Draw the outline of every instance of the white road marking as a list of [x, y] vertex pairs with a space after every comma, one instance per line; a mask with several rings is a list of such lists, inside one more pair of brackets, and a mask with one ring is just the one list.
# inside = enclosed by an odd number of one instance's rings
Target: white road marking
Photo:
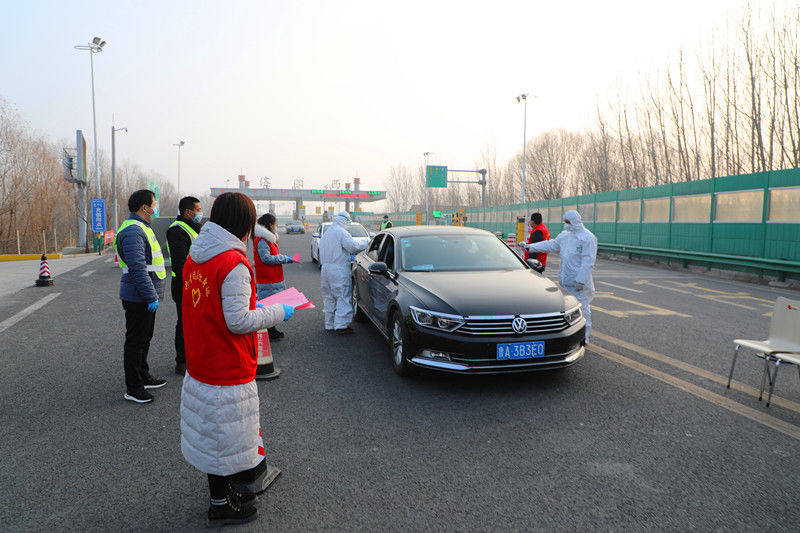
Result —
[[94, 273], [97, 270], [89, 270], [78, 276], [81, 277], [87, 277]]
[[653, 368], [634, 360], [591, 343], [587, 348], [591, 351], [606, 358], [624, 365], [632, 369], [680, 389], [706, 401], [724, 408], [784, 434], [800, 441], [800, 427], [794, 425], [755, 409], [737, 402], [728, 397], [698, 386], [672, 375]]
[[52, 293], [42, 298], [42, 299], [0, 323], [0, 333], [1, 333], [23, 319], [46, 305], [60, 295], [62, 293]]
[[602, 281], [598, 281], [598, 283], [599, 283], [610, 286], [616, 288], [638, 293], [643, 293], [644, 291], [627, 287], [621, 286], [606, 282]]
[[110, 257], [103, 261], [106, 263], [109, 263], [113, 261], [113, 257]]

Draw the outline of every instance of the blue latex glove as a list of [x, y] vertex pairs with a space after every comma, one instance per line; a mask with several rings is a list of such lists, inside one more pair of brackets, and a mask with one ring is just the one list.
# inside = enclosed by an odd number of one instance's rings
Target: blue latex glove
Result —
[[147, 305], [147, 308], [148, 312], [155, 313], [159, 306], [159, 301], [157, 300], [153, 302], [152, 302]]
[[264, 308], [264, 304], [258, 303], [256, 303], [256, 308]]
[[284, 321], [288, 321], [291, 317], [295, 311], [294, 307], [284, 304], [282, 304], [284, 309], [285, 315]]
[[288, 258], [287, 256], [286, 261], [287, 264], [295, 262], [289, 257]]

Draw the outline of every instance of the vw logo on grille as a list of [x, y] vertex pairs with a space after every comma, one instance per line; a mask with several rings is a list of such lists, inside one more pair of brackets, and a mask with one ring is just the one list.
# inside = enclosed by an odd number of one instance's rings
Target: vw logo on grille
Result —
[[512, 327], [515, 332], [519, 334], [525, 333], [527, 329], [527, 323], [524, 319], [520, 317], [516, 317], [512, 322]]

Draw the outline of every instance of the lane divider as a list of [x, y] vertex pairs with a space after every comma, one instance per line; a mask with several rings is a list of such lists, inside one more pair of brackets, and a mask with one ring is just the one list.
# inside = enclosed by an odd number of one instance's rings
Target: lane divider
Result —
[[786, 435], [800, 441], [800, 427], [791, 424], [753, 408], [746, 406], [726, 397], [698, 386], [676, 377], [591, 343], [587, 348], [594, 353], [682, 390], [702, 399], [719, 406]]
[[92, 269], [93, 270], [89, 270], [81, 274], [79, 277], [87, 277], [91, 275], [96, 271]]
[[[692, 365], [648, 349], [608, 335], [593, 330], [592, 335], [599, 339], [632, 351], [639, 354], [688, 372], [721, 385], [724, 387], [727, 383], [727, 376], [722, 376], [702, 369]], [[783, 398], [774, 395], [771, 403], [777, 405], [800, 414], [800, 404], [796, 402]], [[749, 395], [755, 398], [759, 397], [759, 391], [755, 388], [733, 380], [730, 388]]]
[[46, 305], [60, 295], [62, 293], [53, 293], [48, 295], [9, 318], [0, 323], [0, 333], [1, 333], [23, 319]]

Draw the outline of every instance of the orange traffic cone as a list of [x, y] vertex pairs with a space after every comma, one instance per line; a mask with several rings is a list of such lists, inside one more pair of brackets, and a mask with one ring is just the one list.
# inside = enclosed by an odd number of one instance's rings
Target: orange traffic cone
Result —
[[35, 282], [35, 286], [52, 286], [54, 282], [51, 275], [48, 262], [45, 254], [43, 254], [41, 258], [39, 273], [39, 278]]
[[118, 256], [119, 255], [115, 254], [114, 259], [114, 265], [115, 267], [119, 267], [119, 261]]
[[257, 370], [255, 380], [271, 380], [280, 376], [280, 369], [275, 366], [273, 358], [267, 329], [257, 331]]
[[269, 486], [280, 474], [280, 470], [266, 463], [265, 452], [261, 430], [259, 427], [258, 448], [258, 453], [260, 460], [256, 466], [248, 470], [233, 475], [231, 481], [235, 488], [258, 494], [264, 492]]

